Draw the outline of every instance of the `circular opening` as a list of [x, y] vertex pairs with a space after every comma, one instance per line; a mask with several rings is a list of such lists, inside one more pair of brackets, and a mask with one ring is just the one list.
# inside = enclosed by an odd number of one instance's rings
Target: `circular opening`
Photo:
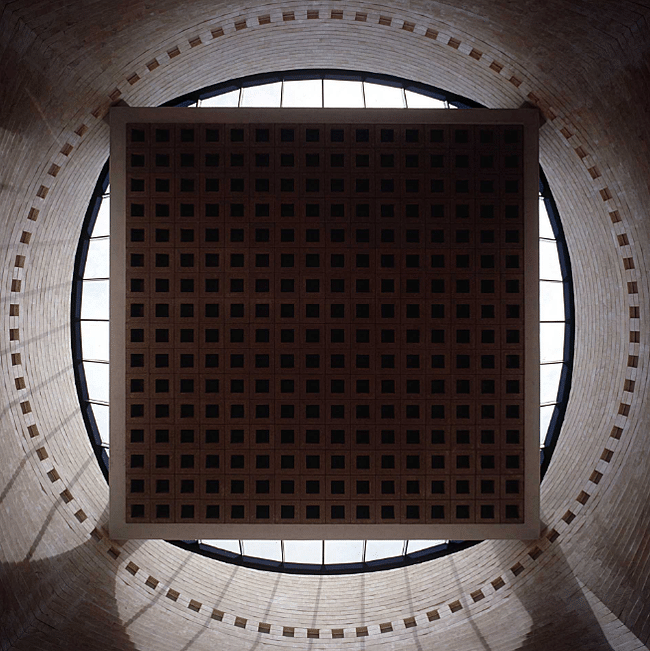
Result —
[[[86, 215], [75, 263], [72, 309], [72, 344], [78, 392], [83, 414], [100, 467], [108, 481], [109, 429], [108, 379], [109, 375], [109, 314], [108, 310], [110, 226], [108, 162], [98, 181]], [[422, 108], [460, 109], [480, 106], [474, 102], [432, 87], [386, 76], [340, 71], [316, 71], [312, 70], [254, 76], [203, 89], [169, 102], [167, 106], [204, 107], [254, 107], [399, 108], [411, 110]], [[559, 433], [569, 394], [573, 344], [573, 298], [569, 257], [557, 210], [544, 175], [540, 169], [539, 215], [540, 294], [540, 455], [542, 476], [548, 467]], [[220, 540], [194, 540], [171, 543], [210, 557], [254, 567], [292, 572], [342, 573], [387, 568], [426, 560], [468, 547], [477, 541], [423, 540], [292, 541]]]

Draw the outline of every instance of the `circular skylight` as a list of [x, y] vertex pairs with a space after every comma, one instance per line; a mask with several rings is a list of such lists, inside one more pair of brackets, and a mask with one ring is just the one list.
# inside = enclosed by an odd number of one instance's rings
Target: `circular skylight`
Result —
[[[75, 357], [80, 400], [100, 464], [108, 477], [109, 433], [109, 305], [110, 192], [106, 165], [89, 210], [77, 257], [74, 293], [73, 353]], [[287, 107], [441, 109], [466, 108], [477, 104], [435, 89], [389, 78], [336, 72], [317, 76], [312, 73], [273, 75], [233, 82], [187, 96], [169, 104], [191, 107]], [[569, 315], [572, 299], [569, 264], [561, 228], [550, 192], [541, 176], [539, 201], [540, 319], [540, 444], [542, 472], [546, 469], [559, 431], [569, 388], [572, 330]], [[177, 543], [195, 551], [225, 560], [285, 571], [355, 571], [361, 569], [385, 568], [406, 562], [413, 562], [456, 550], [471, 543], [442, 540], [369, 540], [343, 541], [235, 540], [200, 540]]]

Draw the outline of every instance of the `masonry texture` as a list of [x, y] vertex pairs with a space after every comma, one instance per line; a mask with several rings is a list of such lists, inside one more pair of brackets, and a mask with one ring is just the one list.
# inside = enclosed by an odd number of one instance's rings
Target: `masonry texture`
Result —
[[[3, 2], [0, 26], [2, 192], [0, 200], [3, 405], [0, 428], [0, 582], [1, 588], [0, 649], [239, 650], [244, 648], [379, 649], [644, 649], [650, 636], [649, 551], [648, 341], [649, 161], [648, 152], [649, 6], [646, 1], [465, 2], [283, 2], [43, 2]], [[123, 100], [131, 106], [155, 106], [202, 86], [259, 72], [303, 67], [331, 67], [381, 72], [436, 85], [494, 108], [538, 107], [545, 122], [540, 130], [540, 159], [561, 214], [572, 262], [576, 313], [573, 386], [559, 443], [541, 487], [542, 535], [531, 541], [487, 541], [457, 554], [415, 566], [361, 575], [317, 577], [267, 573], [201, 558], [159, 541], [119, 541], [108, 537], [108, 490], [89, 443], [76, 394], [70, 344], [71, 283], [78, 238], [89, 198], [108, 155], [110, 129], [104, 119], [111, 105]]]

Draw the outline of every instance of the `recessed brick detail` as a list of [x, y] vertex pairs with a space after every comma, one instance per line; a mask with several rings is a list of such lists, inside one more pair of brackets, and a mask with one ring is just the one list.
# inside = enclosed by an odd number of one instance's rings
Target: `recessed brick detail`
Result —
[[51, 482], [54, 483], [60, 479], [59, 473], [58, 473], [56, 469], [50, 469], [52, 470], [48, 471], [47, 475]]
[[38, 219], [39, 211], [38, 209], [32, 207], [29, 212], [28, 215], [28, 219], [35, 221]]
[[380, 624], [380, 633], [388, 633], [393, 631], [393, 627], [391, 623], [382, 623], [384, 624]]
[[40, 435], [40, 433], [37, 426], [35, 425], [30, 425], [28, 428], [28, 432], [31, 438], [34, 438]]
[[413, 32], [415, 28], [415, 23], [405, 21], [402, 27], [403, 30], [409, 32]]
[[247, 21], [244, 19], [243, 19], [236, 21], [234, 24], [235, 30], [238, 31], [245, 29], [247, 26]]
[[547, 538], [551, 544], [552, 543], [555, 542], [559, 536], [560, 535], [558, 531], [554, 529], [553, 529], [548, 533]]
[[511, 572], [512, 572], [514, 576], [518, 576], [524, 569], [524, 567], [521, 563], [517, 563], [511, 568]]
[[258, 19], [258, 23], [259, 25], [263, 25], [270, 24], [271, 22], [271, 18], [269, 14], [264, 14], [266, 15], [259, 16]]
[[335, 19], [342, 20], [343, 18], [343, 11], [341, 10], [331, 10], [331, 19]]
[[503, 581], [502, 577], [498, 577], [498, 578], [492, 581], [491, 584], [495, 591], [499, 590], [500, 589], [505, 586], [505, 582]]
[[485, 598], [485, 594], [480, 589], [470, 593], [470, 596], [474, 602], [477, 602]]
[[470, 57], [478, 61], [482, 58], [483, 54], [482, 52], [474, 48], [473, 47], [469, 54]]
[[158, 580], [151, 576], [149, 576], [145, 582], [145, 585], [155, 590], [159, 584]]
[[379, 25], [386, 26], [391, 26], [392, 22], [392, 18], [382, 15], [380, 15], [378, 22]]
[[130, 85], [134, 85], [136, 83], [140, 80], [140, 76], [136, 73], [134, 73], [127, 77], [127, 81]]
[[437, 609], [436, 610], [432, 610], [426, 613], [427, 614], [427, 618], [429, 622], [436, 621], [440, 619], [440, 615]]
[[611, 431], [609, 436], [615, 439], [620, 439], [623, 431], [621, 427], [615, 426], [614, 426]]
[[267, 623], [262, 623], [260, 622], [258, 626], [258, 632], [266, 634], [270, 634], [271, 629], [271, 625]]
[[37, 455], [40, 461], [42, 461], [48, 458], [49, 456], [48, 452], [47, 452], [46, 448], [42, 447], [36, 450]]
[[47, 195], [49, 191], [49, 188], [45, 186], [41, 185], [36, 193], [39, 198], [43, 198], [44, 199]]
[[65, 156], [69, 156], [73, 149], [73, 145], [69, 143], [65, 143], [59, 152]]
[[360, 627], [356, 627], [356, 636], [359, 637], [364, 637], [368, 636], [368, 628], [364, 626]]
[[126, 565], [126, 569], [130, 574], [135, 575], [136, 575], [139, 570], [139, 568], [134, 562], [130, 562]]
[[450, 38], [448, 42], [448, 46], [454, 49], [458, 49], [460, 47], [461, 41], [455, 38]]
[[[201, 603], [197, 601], [192, 599], [188, 604], [188, 608], [193, 611], [198, 613], [201, 609], [202, 605]], [[241, 628], [245, 628], [246, 620], [243, 620], [244, 624]], [[238, 626], [237, 620], [234, 625]]]
[[460, 611], [463, 607], [460, 601], [456, 599], [456, 601], [450, 603], [449, 606], [450, 611], [453, 613]]
[[308, 10], [307, 13], [307, 19], [310, 20], [315, 20], [320, 18], [319, 10]]
[[495, 61], [494, 61], [490, 64], [489, 68], [498, 74], [503, 70], [503, 65]]
[[222, 611], [215, 609], [213, 609], [212, 613], [211, 618], [218, 621], [222, 621], [225, 613]]
[[591, 475], [589, 479], [592, 483], [596, 484], [600, 483], [601, 480], [603, 476], [603, 474], [596, 470], [594, 470]]
[[73, 499], [72, 493], [68, 490], [70, 489], [66, 489], [60, 493], [60, 496], [65, 503], [70, 503]]
[[155, 59], [154, 59], [147, 63], [147, 67], [149, 71], [152, 71], [159, 67], [159, 62]]
[[197, 36], [188, 41], [191, 48], [194, 48], [202, 44], [202, 40], [201, 40], [200, 36]]
[[415, 618], [415, 617], [411, 616], [403, 619], [405, 628], [410, 628], [415, 627], [417, 626], [417, 622]]
[[440, 33], [436, 30], [432, 28], [427, 28], [426, 32], [425, 33], [425, 37], [430, 38], [428, 39], [436, 40], [439, 34]]
[[223, 27], [219, 27], [212, 30], [211, 29], [211, 34], [213, 38], [217, 38], [223, 36], [224, 32]]
[[[172, 601], [177, 601], [180, 595], [181, 594], [177, 591], [171, 588], [169, 588], [167, 594], [166, 592], [166, 597]], [[213, 616], [214, 618], [214, 614], [213, 612]]]
[[356, 12], [355, 17], [355, 21], [360, 22], [366, 22], [367, 20], [367, 13], [360, 12]]
[[536, 546], [531, 550], [528, 553], [530, 557], [532, 560], [536, 560], [542, 553], [542, 549]]
[[576, 499], [580, 504], [585, 505], [589, 499], [590, 495], [584, 491], [581, 491]]

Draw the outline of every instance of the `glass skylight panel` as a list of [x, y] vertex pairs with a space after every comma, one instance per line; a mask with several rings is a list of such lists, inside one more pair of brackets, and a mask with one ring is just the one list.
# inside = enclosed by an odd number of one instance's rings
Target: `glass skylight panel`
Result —
[[360, 563], [363, 559], [363, 550], [364, 540], [331, 540], [325, 542], [325, 564]]
[[81, 326], [82, 348], [83, 358], [87, 360], [92, 360], [109, 361], [109, 323], [100, 321], [82, 321]]
[[108, 196], [104, 196], [101, 201], [94, 227], [93, 226], [92, 237], [108, 236], [110, 233], [110, 200]]
[[553, 239], [555, 238], [546, 206], [543, 197], [539, 197], [539, 237], [544, 238]]
[[555, 409], [555, 405], [551, 405], [549, 406], [545, 406], [540, 408], [540, 446], [543, 446], [545, 441], [552, 416]]
[[564, 314], [564, 287], [562, 282], [556, 282], [542, 281], [540, 284], [540, 321], [563, 321], [565, 317]]
[[249, 86], [242, 88], [242, 93], [240, 107], [259, 107], [278, 108], [281, 104], [281, 98], [282, 82], [267, 84], [256, 86]]
[[558, 389], [561, 374], [563, 367], [563, 363], [556, 363], [552, 364], [542, 364], [540, 367], [540, 404], [555, 402], [557, 401]]
[[364, 89], [366, 108], [405, 108], [404, 90], [400, 87], [396, 87], [366, 82], [364, 82]]
[[408, 108], [425, 108], [442, 109], [446, 108], [446, 103], [443, 101], [423, 94], [408, 90], [405, 90], [406, 104]]
[[301, 108], [312, 107], [317, 108], [322, 107], [322, 79], [316, 79], [314, 80], [292, 80], [283, 82], [282, 103], [282, 107], [296, 107]]
[[284, 540], [284, 562], [314, 564], [321, 565], [323, 561], [322, 557], [323, 551], [323, 541], [319, 540]]
[[109, 280], [88, 280], [83, 282], [81, 309], [81, 319], [109, 319]]
[[109, 443], [109, 407], [105, 405], [92, 404], [92, 409], [95, 419], [102, 443], [107, 446]]
[[239, 106], [240, 90], [239, 89], [204, 99], [200, 100], [199, 107], [235, 107]]
[[407, 553], [414, 553], [414, 552], [444, 544], [448, 542], [447, 540], [409, 540], [407, 547]]
[[240, 554], [240, 540], [209, 540], [200, 540], [201, 543], [238, 554]]
[[323, 83], [324, 85], [324, 106], [327, 108], [364, 108], [364, 100], [362, 82], [358, 81], [352, 81], [325, 79]]
[[90, 239], [88, 254], [85, 271], [84, 278], [109, 278], [109, 263], [110, 243], [109, 239]]
[[367, 562], [384, 558], [398, 557], [402, 555], [404, 548], [405, 540], [368, 540], [366, 543], [366, 550], [365, 561]]
[[104, 402], [108, 402], [109, 398], [109, 365], [104, 363], [99, 363], [86, 361], [84, 364], [84, 370], [86, 378], [89, 399]]
[[281, 562], [282, 560], [281, 540], [242, 540], [243, 554], [247, 556], [267, 559]]
[[562, 274], [559, 259], [556, 241], [540, 240], [539, 245], [540, 279], [545, 280], [562, 280]]
[[550, 362], [562, 361], [564, 356], [564, 339], [565, 323], [540, 323], [540, 359], [541, 363]]

